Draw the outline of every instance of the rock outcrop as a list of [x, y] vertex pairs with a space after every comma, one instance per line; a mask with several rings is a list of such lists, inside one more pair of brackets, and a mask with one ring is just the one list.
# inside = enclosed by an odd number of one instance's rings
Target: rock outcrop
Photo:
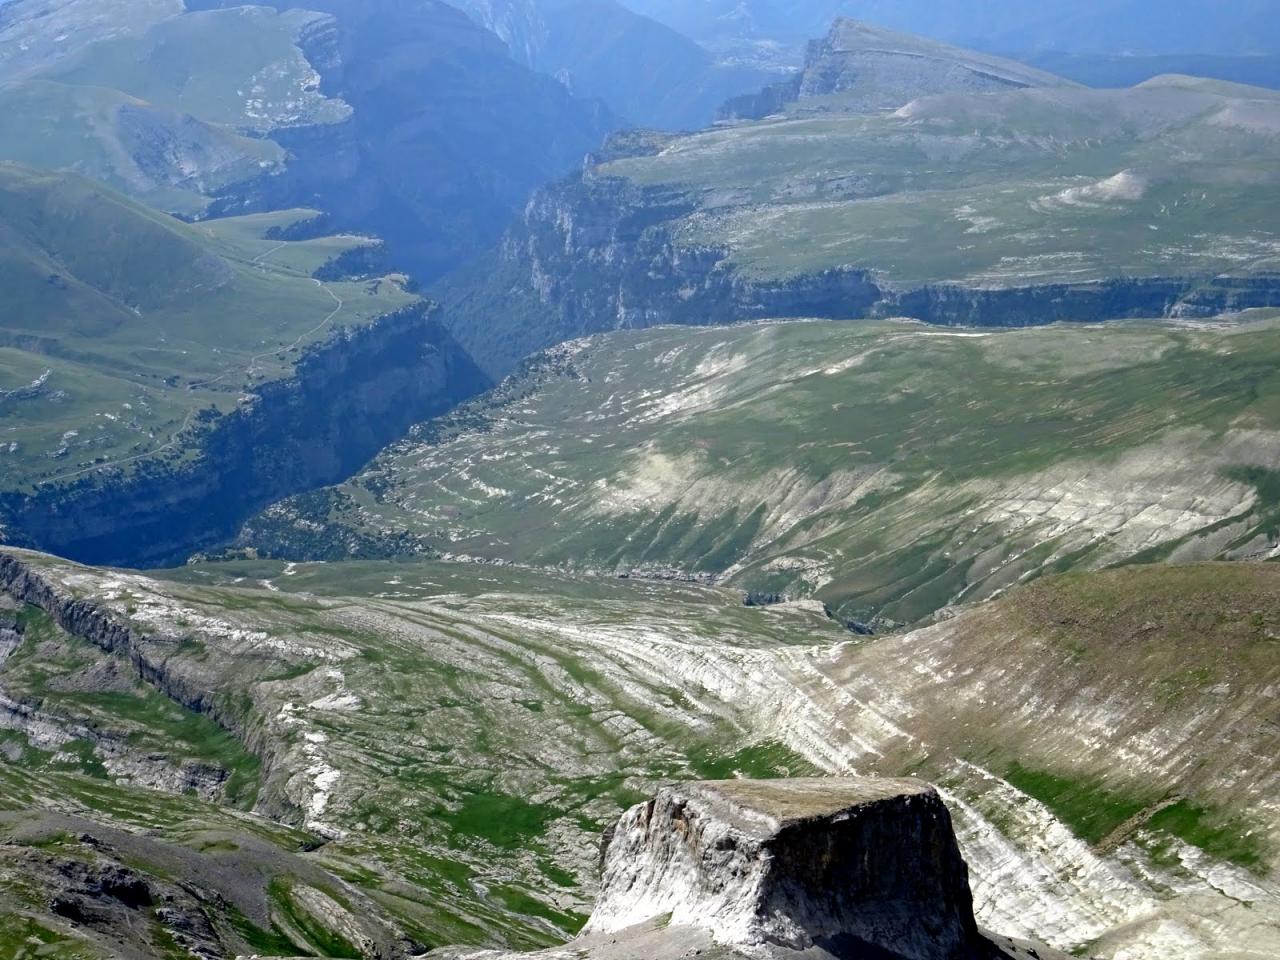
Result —
[[985, 93], [1034, 87], [1072, 86], [1071, 82], [1007, 59], [969, 51], [919, 37], [898, 33], [848, 18], [840, 18], [826, 37], [809, 43], [804, 69], [782, 82], [765, 88], [761, 93], [729, 100], [721, 112], [722, 119], [760, 119], [801, 101], [841, 94], [840, 109], [862, 111], [898, 108], [917, 98], [945, 92]]
[[[602, 856], [602, 885], [598, 902], [580, 940], [543, 956], [648, 960], [697, 954], [710, 957], [827, 958], [834, 960], [984, 960], [1001, 957], [1053, 957], [1052, 951], [985, 935], [976, 923], [967, 869], [956, 842], [949, 812], [935, 789], [920, 780], [846, 779], [710, 782], [663, 788], [654, 798], [629, 810], [606, 835]], [[436, 957], [496, 957], [500, 955], [442, 951]]]

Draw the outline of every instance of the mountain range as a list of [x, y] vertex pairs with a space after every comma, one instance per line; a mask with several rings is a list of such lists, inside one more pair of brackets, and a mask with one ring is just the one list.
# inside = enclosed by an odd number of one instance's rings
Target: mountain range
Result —
[[622, 135], [580, 172], [537, 193], [496, 252], [437, 287], [449, 324], [464, 345], [498, 377], [525, 355], [558, 342], [607, 329], [768, 318], [912, 317], [942, 324], [1012, 325], [1134, 317], [1211, 315], [1225, 309], [1276, 306], [1275, 163], [1280, 96], [1273, 91], [1181, 76], [1161, 77], [1122, 91], [1087, 89], [1012, 63], [842, 20], [824, 43], [815, 43], [799, 79], [732, 106], [735, 114], [764, 117], [688, 135]]
[[245, 6], [212, 0], [8, 0], [0, 15], [0, 958], [219, 960], [239, 956], [582, 960], [867, 960], [1239, 960], [1280, 955], [1280, 743], [1275, 720], [1280, 678], [1280, 384], [1280, 93], [1151, 67], [1277, 53], [1268, 4], [1050, 4], [339, 0]]

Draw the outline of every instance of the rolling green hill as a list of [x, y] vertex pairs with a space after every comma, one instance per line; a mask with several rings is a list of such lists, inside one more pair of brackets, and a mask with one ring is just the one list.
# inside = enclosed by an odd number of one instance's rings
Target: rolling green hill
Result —
[[0, 86], [0, 137], [5, 159], [40, 169], [72, 171], [105, 183], [152, 206], [188, 217], [198, 216], [208, 208], [209, 197], [233, 185], [283, 168], [284, 152], [275, 142], [238, 135], [234, 131], [156, 107], [116, 90], [38, 80]]
[[[225, 951], [250, 936], [327, 952], [316, 936], [382, 940], [388, 957], [414, 952], [407, 944], [528, 947], [559, 942], [576, 931], [594, 894], [598, 833], [625, 806], [666, 781], [700, 777], [911, 773], [941, 783], [956, 822], [984, 926], [1102, 959], [1165, 956], [1171, 929], [1188, 960], [1269, 953], [1276, 949], [1276, 735], [1270, 716], [1279, 669], [1276, 567], [1260, 565], [1153, 567], [1047, 580], [923, 630], [878, 638], [854, 637], [812, 604], [747, 607], [737, 591], [440, 563], [202, 564], [160, 578], [80, 567], [26, 553], [0, 561], [0, 576], [18, 608], [8, 615], [14, 650], [0, 666], [6, 762], [0, 762], [1, 910], [65, 944], [149, 939], [184, 915], [205, 916]], [[187, 894], [164, 916], [143, 903], [73, 927], [51, 909], [47, 863], [115, 857], [155, 890], [177, 883]], [[253, 923], [229, 929], [229, 901]]]
[[[7, 400], [3, 442], [13, 448], [3, 462], [5, 490], [27, 489], [118, 460], [135, 461], [168, 450], [201, 410], [234, 412], [246, 391], [288, 375], [304, 349], [330, 338], [341, 327], [358, 326], [417, 301], [393, 281], [317, 283], [309, 274], [342, 251], [370, 243], [360, 238], [281, 244], [260, 239], [262, 230], [302, 217], [297, 211], [258, 221], [259, 237], [246, 239], [229, 222], [186, 225], [87, 180], [3, 164], [0, 168], [0, 252], [6, 296], [0, 311], [0, 333], [4, 340], [4, 391], [18, 391], [46, 369], [52, 373], [34, 397]], [[301, 254], [294, 265], [282, 266], [284, 251]]]
[[1139, 323], [997, 332], [945, 331], [915, 323], [790, 322], [717, 329], [670, 328], [586, 338], [536, 358], [495, 392], [417, 430], [345, 485], [278, 504], [250, 522], [241, 542], [271, 555], [292, 559], [442, 553], [609, 572], [712, 579], [760, 593], [819, 598], [849, 620], [912, 623], [956, 602], [987, 597], [1021, 581], [1059, 570], [1096, 568], [1137, 558], [1268, 557], [1276, 550], [1277, 389], [1273, 381], [1280, 329], [1274, 316], [1215, 324]]
[[327, 18], [297, 10], [283, 16], [263, 7], [187, 14], [181, 2], [119, 3], [114, 0], [60, 0], [52, 4], [14, 0], [0, 22], [0, 159], [56, 171], [72, 171], [97, 179], [161, 209], [191, 217], [204, 214], [213, 198], [266, 174], [279, 174], [285, 167], [285, 150], [264, 136], [287, 128], [331, 125], [350, 117], [350, 106], [319, 91], [319, 77], [302, 50], [325, 26]]
[[53, 78], [72, 85], [112, 88], [164, 108], [197, 116], [204, 121], [262, 134], [283, 128], [331, 124], [348, 118], [352, 109], [340, 100], [325, 96], [320, 90], [320, 77], [299, 46], [306, 34], [327, 22], [322, 15], [299, 9], [278, 13], [265, 6], [246, 6], [223, 10], [197, 11], [158, 22], [143, 33], [94, 43], [51, 71]]

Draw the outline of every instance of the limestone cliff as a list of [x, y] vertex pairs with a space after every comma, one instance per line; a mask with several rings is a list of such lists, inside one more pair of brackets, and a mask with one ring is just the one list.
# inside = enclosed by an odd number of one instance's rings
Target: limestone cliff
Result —
[[[703, 215], [697, 198], [669, 185], [646, 186], [602, 174], [603, 165], [588, 164], [582, 173], [537, 191], [507, 234], [500, 249], [474, 267], [455, 275], [436, 292], [446, 306], [443, 322], [494, 379], [509, 374], [523, 357], [566, 340], [616, 329], [636, 329], [667, 325], [718, 325], [766, 319], [832, 319], [910, 317], [934, 324], [1020, 327], [1057, 322], [1091, 322], [1144, 317], [1212, 317], [1223, 312], [1280, 306], [1280, 275], [1206, 277], [1194, 274], [1040, 281], [1032, 277], [1001, 285], [954, 281], [910, 285], [888, 281], [876, 271], [843, 264], [798, 272], [786, 277], [763, 277], [740, 267], [730, 249], [712, 244], [690, 244], [683, 234], [688, 224]], [[659, 150], [666, 140], [642, 143], [611, 141], [601, 159], [611, 161], [629, 149]]]
[[[953, 833], [950, 814], [936, 791], [921, 780], [846, 779], [708, 782], [663, 788], [654, 798], [630, 809], [606, 835], [602, 857], [602, 887], [595, 909], [579, 941], [541, 956], [650, 960], [694, 954], [720, 958], [830, 958], [834, 960], [989, 960], [999, 957], [1054, 957], [1051, 951], [985, 935], [976, 923], [967, 870]], [[503, 955], [441, 950], [436, 957], [499, 957]]]

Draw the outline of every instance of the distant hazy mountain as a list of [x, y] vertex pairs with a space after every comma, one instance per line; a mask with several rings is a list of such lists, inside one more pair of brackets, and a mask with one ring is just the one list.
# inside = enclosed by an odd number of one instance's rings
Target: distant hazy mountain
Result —
[[727, 99], [757, 90], [777, 77], [774, 73], [753, 67], [720, 64], [706, 48], [659, 21], [636, 13], [614, 0], [449, 0], [503, 39], [516, 60], [561, 80], [576, 96], [602, 99], [610, 109], [632, 123], [658, 129], [693, 129], [707, 125]]
[[1099, 0], [1086, 4], [1062, 0], [703, 0], [624, 0], [631, 8], [661, 21], [730, 57], [754, 60], [798, 60], [805, 39], [823, 34], [836, 15], [853, 16], [889, 27], [989, 50], [1012, 51], [1046, 49], [1091, 53], [1176, 53], [1267, 54], [1280, 49], [1280, 13], [1274, 0]]
[[1236, 56], [1205, 54], [1170, 54], [1146, 56], [1109, 54], [1079, 54], [1050, 51], [1024, 55], [1025, 62], [1039, 68], [1090, 86], [1116, 88], [1132, 86], [1162, 75], [1174, 74], [1207, 77], [1242, 84], [1280, 89], [1280, 54], [1269, 56]]

